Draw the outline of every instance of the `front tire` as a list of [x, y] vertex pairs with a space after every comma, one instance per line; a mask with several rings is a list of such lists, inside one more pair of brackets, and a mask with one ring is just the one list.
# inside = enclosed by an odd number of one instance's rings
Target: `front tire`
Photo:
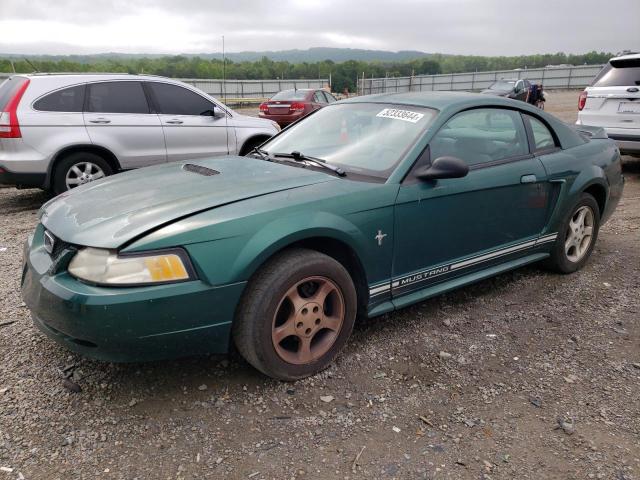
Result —
[[563, 222], [549, 259], [545, 261], [545, 266], [560, 273], [572, 273], [582, 268], [588, 260], [596, 243], [600, 225], [600, 213], [598, 204], [594, 197], [587, 193], [583, 193], [567, 214]]
[[75, 152], [64, 157], [55, 167], [52, 184], [53, 193], [56, 195], [81, 185], [110, 175], [114, 173], [110, 165], [103, 157], [91, 152]]
[[309, 249], [292, 249], [279, 254], [265, 264], [250, 281], [241, 301], [232, 329], [233, 340], [240, 354], [253, 366], [265, 374], [274, 378], [287, 381], [297, 380], [317, 373], [329, 366], [346, 343], [352, 331], [357, 311], [357, 296], [353, 282], [348, 272], [339, 262], [324, 254]]

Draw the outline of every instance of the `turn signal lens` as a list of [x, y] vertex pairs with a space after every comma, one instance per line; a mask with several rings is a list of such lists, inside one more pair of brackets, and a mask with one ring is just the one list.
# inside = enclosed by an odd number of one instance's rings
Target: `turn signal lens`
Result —
[[118, 256], [117, 253], [107, 250], [88, 247], [81, 250], [74, 256], [69, 265], [68, 270], [70, 274], [79, 279], [98, 284], [130, 286], [183, 281], [191, 279], [188, 267], [189, 263], [184, 252], [180, 250], [176, 250], [164, 252], [150, 252], [146, 254], [135, 254]]

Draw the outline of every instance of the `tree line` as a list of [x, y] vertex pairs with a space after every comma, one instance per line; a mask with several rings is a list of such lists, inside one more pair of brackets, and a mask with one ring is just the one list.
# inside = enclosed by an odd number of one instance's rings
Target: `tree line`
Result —
[[602, 64], [615, 55], [608, 52], [592, 52], [582, 54], [568, 54], [564, 53], [490, 57], [436, 54], [401, 62], [360, 61], [352, 60], [337, 63], [332, 61], [292, 63], [287, 61], [274, 61], [264, 56], [261, 60], [235, 62], [228, 60], [206, 59], [196, 56], [171, 56], [134, 58], [97, 56], [85, 62], [72, 61], [67, 59], [49, 59], [45, 57], [29, 58], [0, 58], [0, 72], [6, 73], [52, 72], [88, 72], [143, 73], [178, 78], [223, 78], [223, 69], [227, 79], [314, 79], [331, 77], [333, 91], [341, 92], [346, 88], [351, 92], [355, 91], [357, 78], [363, 75], [367, 77], [404, 76], [414, 75], [535, 68], [561, 64], [581, 65], [586, 64]]

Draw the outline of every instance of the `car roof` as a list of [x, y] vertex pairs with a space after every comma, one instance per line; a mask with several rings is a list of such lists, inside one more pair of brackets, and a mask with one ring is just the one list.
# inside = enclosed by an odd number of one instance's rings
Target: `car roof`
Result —
[[640, 59], [640, 53], [635, 53], [631, 54], [628, 54], [615, 57], [612, 58], [608, 61], [627, 60]]
[[145, 75], [138, 74], [120, 73], [98, 72], [65, 72], [57, 73], [37, 72], [35, 73], [30, 73], [26, 74], [22, 73], [14, 75], [30, 78], [30, 79], [37, 78], [49, 78], [53, 77], [58, 78], [64, 78], [101, 77], [113, 79], [141, 79], [156, 80], [161, 79], [175, 81], [175, 80], [168, 77], [144, 74]]
[[501, 105], [520, 108], [528, 110], [526, 103], [515, 100], [475, 93], [463, 92], [441, 91], [424, 91], [422, 92], [390, 93], [377, 94], [355, 97], [345, 100], [340, 101], [339, 103], [391, 103], [395, 104], [419, 106], [441, 110], [453, 108], [460, 109], [472, 106], [497, 105]]

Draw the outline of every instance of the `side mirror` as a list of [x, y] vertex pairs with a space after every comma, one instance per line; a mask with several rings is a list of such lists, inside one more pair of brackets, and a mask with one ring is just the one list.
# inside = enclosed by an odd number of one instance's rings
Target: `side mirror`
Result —
[[204, 111], [199, 115], [204, 116], [210, 116], [214, 118], [218, 118], [224, 116], [224, 112], [220, 111], [221, 110], [214, 108], [216, 107], [211, 107], [213, 108]]
[[456, 157], [448, 156], [442, 156], [434, 160], [431, 165], [423, 168], [416, 173], [416, 177], [422, 180], [430, 180], [465, 177], [469, 171], [468, 165], [462, 160]]

